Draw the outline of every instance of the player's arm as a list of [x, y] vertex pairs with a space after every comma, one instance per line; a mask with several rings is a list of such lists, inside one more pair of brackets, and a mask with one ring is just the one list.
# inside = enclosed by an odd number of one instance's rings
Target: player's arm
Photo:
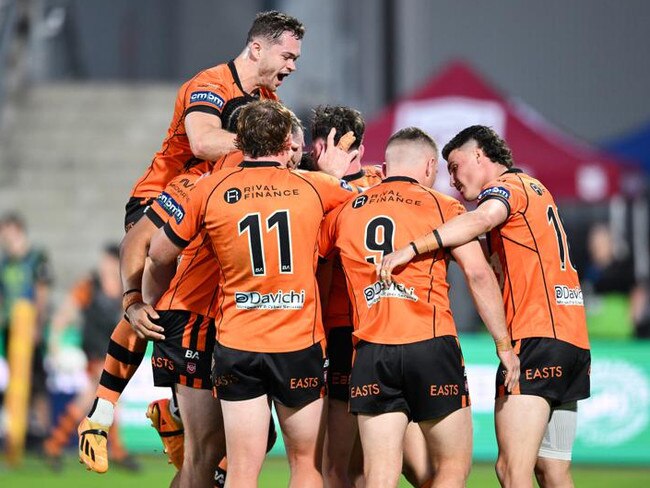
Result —
[[[142, 282], [145, 265], [151, 239], [157, 228], [153, 221], [145, 215], [132, 228], [125, 236], [120, 246], [120, 273], [124, 292], [123, 297], [124, 312], [134, 332], [142, 339], [159, 340], [165, 338], [161, 333], [165, 330], [152, 321], [160, 317], [151, 304], [156, 302], [147, 302], [143, 299]], [[152, 211], [151, 207], [148, 211]]]
[[432, 252], [444, 247], [453, 248], [467, 243], [505, 222], [508, 217], [508, 208], [501, 199], [490, 199], [485, 201], [476, 209], [453, 218], [435, 229], [432, 233], [419, 237], [404, 247], [390, 254], [385, 255], [377, 267], [378, 277], [386, 283], [390, 283], [393, 269], [408, 263], [417, 255]]
[[471, 294], [478, 312], [495, 342], [498, 356], [506, 370], [505, 385], [510, 392], [519, 380], [520, 366], [519, 360], [512, 347], [510, 335], [507, 330], [501, 295], [496, 278], [490, 266], [484, 256], [479, 243], [475, 240], [450, 250], [452, 255], [463, 271]]
[[157, 303], [160, 298], [169, 285], [175, 273], [177, 260], [184, 246], [172, 241], [168, 234], [174, 235], [167, 225], [160, 229], [153, 235], [148, 254], [149, 260], [148, 264], [145, 268], [143, 278], [143, 294], [144, 298], [147, 303]]
[[221, 120], [217, 115], [198, 111], [194, 111], [185, 115], [185, 128], [189, 141], [191, 150], [195, 157], [209, 161], [213, 161], [236, 150], [235, 142], [236, 134], [229, 132], [223, 128]]

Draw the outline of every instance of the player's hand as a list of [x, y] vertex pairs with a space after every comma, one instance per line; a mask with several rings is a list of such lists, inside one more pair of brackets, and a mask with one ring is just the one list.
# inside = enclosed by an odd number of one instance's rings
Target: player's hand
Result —
[[131, 327], [139, 338], [150, 340], [165, 340], [164, 328], [156, 324], [152, 320], [158, 319], [159, 315], [153, 307], [143, 302], [137, 302], [129, 306], [126, 312]]
[[338, 145], [334, 144], [336, 129], [332, 128], [329, 133], [326, 145], [316, 163], [319, 170], [340, 179], [346, 174], [350, 164], [359, 153], [358, 149], [348, 152], [346, 151], [356, 139], [351, 132], [347, 133], [341, 137]]
[[378, 277], [385, 285], [389, 285], [392, 280], [392, 273], [395, 268], [406, 265], [408, 263], [415, 257], [415, 253], [410, 245], [409, 245], [391, 253], [383, 256], [380, 262], [376, 267]]
[[508, 392], [511, 392], [519, 382], [520, 372], [520, 361], [513, 348], [506, 351], [497, 351], [498, 356], [505, 369], [506, 375], [504, 384]]

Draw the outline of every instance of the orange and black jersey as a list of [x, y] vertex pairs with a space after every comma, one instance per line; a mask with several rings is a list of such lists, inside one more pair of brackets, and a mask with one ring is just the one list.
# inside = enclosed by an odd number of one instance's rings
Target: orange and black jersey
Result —
[[[199, 233], [183, 251], [178, 262], [177, 270], [168, 287], [155, 306], [156, 310], [181, 310], [207, 317], [214, 318], [216, 311], [216, 301], [217, 287], [219, 283], [219, 268], [207, 236], [203, 233]], [[179, 222], [184, 218], [191, 193], [199, 179], [205, 176], [200, 173], [198, 168], [194, 167], [192, 171], [177, 177], [172, 180], [146, 211], [145, 215], [158, 227], [162, 227], [169, 219]]]
[[568, 342], [580, 348], [589, 348], [583, 299], [577, 273], [570, 259], [568, 241], [553, 198], [542, 183], [514, 168], [507, 171], [498, 178], [484, 186], [478, 197], [478, 206], [489, 200], [497, 199], [506, 206], [508, 213], [506, 221], [488, 233], [487, 239], [489, 259], [502, 289], [507, 322], [513, 340], [534, 337], [549, 337]]
[[[332, 272], [328, 303], [323, 315], [323, 321], [326, 332], [335, 327], [348, 327], [352, 325], [352, 306], [347, 291], [345, 277], [340, 259], [336, 256], [332, 264]], [[366, 189], [380, 183], [383, 179], [383, 175], [380, 168], [376, 166], [364, 166], [359, 172], [349, 175], [344, 176], [342, 179], [357, 187]]]
[[179, 220], [171, 219], [165, 227], [166, 234], [176, 245], [183, 247], [203, 230], [207, 232], [221, 270], [216, 321], [218, 342], [223, 346], [253, 352], [289, 352], [308, 348], [324, 338], [315, 272], [317, 261], [317, 242], [319, 228], [325, 214], [354, 195], [348, 183], [323, 174], [289, 170], [274, 162], [245, 162], [237, 168], [223, 169], [199, 181], [191, 195], [184, 217]]
[[[171, 179], [183, 173], [185, 164], [194, 158], [185, 129], [184, 118], [190, 113], [197, 111], [221, 117], [224, 106], [231, 100], [245, 95], [233, 61], [203, 70], [186, 82], [178, 90], [172, 119], [161, 148], [155, 155], [149, 167], [132, 188], [131, 196], [137, 198], [155, 198]], [[241, 151], [234, 151], [214, 162], [215, 169], [237, 166], [243, 159]], [[278, 100], [276, 94], [262, 87], [250, 96], [258, 98]], [[222, 120], [222, 127], [226, 126]]]
[[341, 257], [354, 312], [354, 336], [365, 341], [382, 344], [406, 344], [447, 335], [457, 336], [456, 330], [449, 304], [448, 293], [449, 286], [446, 280], [448, 257], [444, 249], [432, 254], [418, 256], [409, 265], [394, 273], [395, 283], [385, 288], [377, 278], [375, 263], [384, 255], [406, 245], [418, 236], [430, 232], [443, 223], [463, 213], [465, 209], [457, 200], [425, 187], [408, 177], [390, 177], [338, 208], [326, 217], [320, 236], [320, 252], [325, 257], [336, 249]]

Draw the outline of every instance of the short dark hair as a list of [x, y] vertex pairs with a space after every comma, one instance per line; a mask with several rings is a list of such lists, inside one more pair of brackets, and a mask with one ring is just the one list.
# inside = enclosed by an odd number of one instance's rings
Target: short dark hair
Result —
[[251, 42], [255, 37], [263, 37], [270, 42], [277, 43], [284, 32], [290, 32], [296, 39], [300, 40], [303, 38], [305, 31], [303, 24], [296, 18], [274, 10], [258, 13], [247, 35], [247, 44]]
[[11, 225], [20, 229], [23, 231], [26, 231], [26, 223], [24, 218], [18, 212], [12, 211], [3, 215], [0, 219], [0, 227], [4, 226]]
[[311, 126], [311, 133], [312, 141], [320, 138], [327, 139], [329, 133], [332, 128], [336, 128], [336, 133], [334, 141], [337, 145], [342, 136], [352, 130], [356, 139], [354, 143], [349, 148], [356, 149], [361, 145], [365, 129], [365, 122], [360, 112], [352, 108], [345, 106], [340, 106], [320, 105], [313, 110], [313, 114]]
[[276, 155], [289, 148], [288, 138], [292, 128], [292, 112], [277, 101], [269, 100], [260, 100], [249, 104], [242, 108], [238, 119], [236, 145], [244, 154], [253, 158]]
[[464, 129], [460, 132], [445, 145], [442, 152], [444, 159], [447, 160], [450, 153], [454, 150], [459, 148], [469, 141], [474, 140], [492, 162], [502, 164], [508, 168], [512, 167], [514, 163], [511, 151], [504, 140], [490, 127], [479, 125], [474, 125]]
[[304, 133], [304, 129], [303, 125], [301, 121], [296, 115], [292, 113], [291, 122], [291, 134], [294, 135], [301, 131]]
[[386, 147], [390, 146], [392, 143], [401, 142], [416, 142], [423, 143], [430, 146], [434, 150], [437, 158], [438, 148], [436, 142], [424, 131], [416, 127], [408, 127], [398, 131], [391, 136], [388, 141]]

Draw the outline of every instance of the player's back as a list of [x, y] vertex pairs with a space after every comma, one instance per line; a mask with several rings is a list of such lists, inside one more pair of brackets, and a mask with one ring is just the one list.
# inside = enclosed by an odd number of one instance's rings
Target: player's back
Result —
[[404, 344], [446, 335], [457, 335], [449, 304], [446, 277], [448, 257], [442, 249], [433, 255], [419, 256], [404, 268], [394, 273], [395, 283], [385, 288], [377, 278], [375, 265], [383, 255], [406, 245], [419, 235], [430, 232], [444, 222], [464, 212], [464, 207], [457, 200], [422, 186], [412, 179], [404, 177], [388, 177], [384, 182], [369, 189], [363, 194], [348, 202], [326, 219], [321, 239], [321, 250], [327, 249], [334, 241], [340, 254], [347, 280], [349, 293], [353, 300], [355, 336], [366, 341], [384, 344]]
[[479, 195], [479, 202], [495, 197], [508, 203], [509, 217], [504, 224], [490, 231], [488, 238], [488, 253], [503, 292], [506, 317], [513, 339], [532, 337], [553, 337], [573, 344], [582, 348], [589, 348], [583, 300], [577, 273], [570, 260], [568, 241], [552, 196], [542, 183], [514, 168], [493, 182]]
[[[220, 117], [224, 107], [229, 100], [243, 96], [244, 92], [233, 62], [212, 67], [200, 72], [181, 86], [177, 93], [173, 115], [165, 138], [160, 149], [155, 155], [149, 167], [133, 187], [131, 195], [137, 198], [155, 198], [168, 182], [183, 172], [185, 164], [194, 158], [186, 131], [184, 120], [187, 115], [195, 111], [211, 114]], [[215, 168], [232, 167], [240, 163], [243, 158], [241, 151], [234, 151], [214, 162]], [[254, 95], [266, 99], [278, 99], [275, 94], [264, 88]]]
[[219, 171], [210, 177], [212, 190], [205, 201], [204, 227], [209, 235], [221, 269], [221, 283], [218, 299], [217, 333], [219, 342], [227, 347], [259, 352], [283, 352], [304, 349], [323, 339], [323, 331], [315, 275], [317, 258], [316, 245], [319, 228], [325, 213], [352, 195], [349, 191], [342, 189], [338, 180], [316, 173], [303, 173], [286, 169], [271, 163], [245, 161], [239, 168]]

